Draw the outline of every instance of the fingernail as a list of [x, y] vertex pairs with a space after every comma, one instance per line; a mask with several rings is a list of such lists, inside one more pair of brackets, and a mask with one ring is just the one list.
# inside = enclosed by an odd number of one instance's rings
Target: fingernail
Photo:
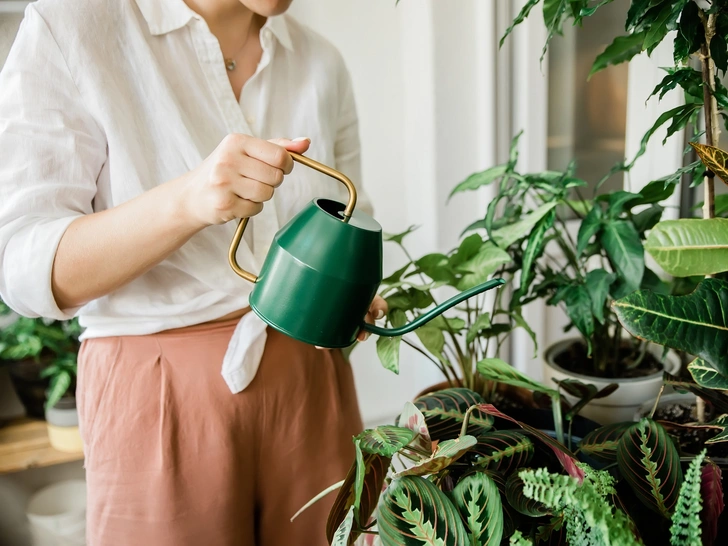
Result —
[[298, 137], [291, 140], [294, 142], [306, 141], [311, 142], [311, 139], [308, 137]]
[[382, 309], [378, 309], [376, 313], [376, 319], [380, 319], [384, 317], [384, 312]]

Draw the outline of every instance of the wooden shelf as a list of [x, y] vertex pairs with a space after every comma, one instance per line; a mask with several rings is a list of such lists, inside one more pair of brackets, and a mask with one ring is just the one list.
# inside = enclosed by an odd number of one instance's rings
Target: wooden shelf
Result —
[[0, 474], [20, 471], [32, 468], [55, 465], [83, 459], [83, 453], [67, 453], [58, 451], [52, 448], [49, 443], [45, 421], [35, 420], [26, 418], [13, 421], [0, 427]]

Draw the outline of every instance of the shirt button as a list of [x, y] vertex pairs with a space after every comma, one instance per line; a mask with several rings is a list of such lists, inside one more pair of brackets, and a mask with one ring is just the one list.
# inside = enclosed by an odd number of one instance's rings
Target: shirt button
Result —
[[250, 127], [251, 125], [251, 127], [255, 125], [255, 121], [256, 121], [255, 117], [251, 116], [245, 116], [247, 122]]

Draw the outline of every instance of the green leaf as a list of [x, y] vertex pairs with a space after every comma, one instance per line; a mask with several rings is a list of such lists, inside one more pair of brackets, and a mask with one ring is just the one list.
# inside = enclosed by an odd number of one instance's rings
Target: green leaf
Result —
[[501, 178], [508, 173], [510, 168], [508, 164], [505, 164], [492, 167], [483, 171], [471, 175], [453, 189], [449, 195], [448, 200], [457, 193], [475, 190], [485, 185], [488, 185]]
[[476, 319], [471, 325], [466, 335], [466, 343], [469, 344], [477, 338], [482, 331], [491, 327], [491, 322], [489, 313], [480, 314]]
[[532, 341], [534, 345], [534, 358], [537, 358], [538, 352], [537, 354], [538, 348], [537, 338], [535, 333], [530, 326], [523, 317], [520, 307], [513, 311], [509, 312], [509, 316], [513, 319], [517, 327], [523, 328], [528, 334]]
[[463, 240], [457, 250], [449, 259], [449, 265], [452, 267], [456, 267], [475, 256], [483, 244], [483, 241], [481, 236], [477, 234], [472, 234]]
[[510, 255], [503, 250], [497, 247], [491, 242], [487, 241], [481, 247], [476, 255], [462, 263], [460, 267], [471, 272], [464, 275], [457, 284], [457, 288], [462, 291], [471, 288], [488, 280], [500, 267], [509, 263], [512, 261]]
[[461, 479], [453, 489], [451, 497], [468, 529], [471, 544], [482, 546], [498, 546], [502, 539], [504, 523], [502, 505], [498, 488], [494, 481], [486, 474], [482, 472], [477, 472]]
[[728, 375], [723, 374], [703, 359], [698, 358], [688, 364], [688, 370], [697, 384], [702, 387], [710, 389], [728, 390]]
[[600, 54], [596, 57], [589, 74], [589, 78], [598, 72], [610, 65], [616, 65], [630, 60], [642, 51], [645, 38], [645, 33], [636, 33], [615, 38], [611, 44]]
[[690, 67], [685, 67], [669, 72], [654, 89], [649, 98], [658, 94], [660, 101], [666, 93], [674, 89], [678, 86], [685, 88], [689, 87], [702, 86], [702, 77], [701, 72]]
[[549, 388], [530, 378], [499, 358], [487, 358], [477, 362], [477, 370], [485, 379], [514, 386], [545, 393], [550, 396], [558, 396], [557, 391]]
[[[480, 404], [484, 401], [481, 396], [475, 392], [464, 388], [448, 388], [424, 395], [416, 399], [414, 403], [424, 416], [432, 440], [443, 440], [452, 439], [458, 436], [461, 430], [465, 414], [472, 405]], [[492, 427], [493, 420], [491, 416], [474, 410], [470, 416], [467, 433], [474, 436], [482, 434]]]
[[565, 293], [564, 303], [566, 312], [570, 320], [583, 336], [587, 342], [588, 348], [588, 354], [591, 354], [591, 337], [594, 332], [594, 316], [592, 310], [592, 301], [588, 290], [586, 286], [582, 284], [569, 286]]
[[638, 158], [642, 156], [646, 150], [647, 144], [656, 131], [666, 123], [671, 120], [671, 123], [667, 130], [667, 134], [663, 142], [673, 134], [685, 127], [693, 115], [702, 108], [702, 103], [688, 103], [669, 110], [660, 115], [651, 128], [646, 132], [641, 141], [640, 148], [634, 158], [627, 166], [628, 170], [632, 167]]
[[422, 343], [426, 350], [436, 357], [440, 357], [442, 353], [445, 343], [445, 339], [442, 330], [438, 329], [438, 328], [427, 325], [416, 330], [415, 333]]
[[525, 295], [535, 276], [534, 264], [538, 258], [542, 255], [544, 248], [544, 241], [546, 233], [553, 227], [556, 217], [556, 211], [552, 209], [536, 223], [528, 237], [526, 248], [523, 254], [521, 270], [522, 270], [521, 280], [519, 288], [519, 293]]
[[550, 514], [551, 510], [542, 503], [528, 497], [524, 493], [524, 482], [518, 473], [512, 473], [506, 481], [506, 497], [510, 506], [520, 513], [530, 517], [540, 517]]
[[671, 539], [671, 546], [704, 546], [701, 537], [701, 525], [700, 514], [702, 506], [701, 489], [701, 466], [705, 458], [706, 451], [704, 448], [699, 455], [692, 460], [686, 473], [684, 482], [681, 486], [675, 511], [672, 517], [672, 524], [670, 529]]
[[645, 243], [645, 249], [666, 272], [674, 276], [683, 277], [695, 275], [708, 275], [728, 270], [728, 219], [722, 218], [690, 219], [668, 220], [659, 223], [650, 233]]
[[446, 468], [461, 457], [477, 443], [476, 437], [466, 435], [454, 439], [446, 440], [439, 442], [435, 451], [428, 459], [425, 459], [410, 467], [398, 473], [395, 477], [410, 476], [423, 476], [435, 474]]
[[654, 21], [650, 26], [645, 37], [642, 48], [650, 54], [662, 41], [666, 36], [668, 32], [675, 29], [678, 17], [683, 6], [688, 0], [683, 0], [676, 2], [661, 2], [660, 9]]
[[654, 421], [645, 418], [627, 429], [619, 442], [617, 453], [619, 470], [643, 504], [664, 517], [669, 519], [674, 511], [683, 478], [679, 455], [674, 444], [663, 427]]
[[698, 51], [704, 39], [704, 29], [699, 16], [699, 9], [696, 2], [688, 2], [682, 12], [678, 26], [678, 31], [674, 43], [674, 50], [673, 54], [675, 63], [677, 65], [683, 64], [691, 53]]
[[[357, 514], [360, 508], [366, 472], [367, 471], [360, 445], [362, 440], [356, 439], [354, 440], [355, 450], [355, 457], [356, 469], [354, 487], [354, 498], [353, 507]], [[376, 454], [382, 455], [380, 452]]]
[[529, 437], [515, 430], [505, 430], [501, 431], [492, 431], [477, 437], [477, 443], [470, 451], [468, 455], [473, 460], [473, 464], [479, 468], [500, 472], [506, 474], [530, 463], [535, 451], [533, 443]]
[[72, 375], [67, 371], [62, 369], [58, 374], [53, 376], [51, 379], [49, 391], [47, 395], [46, 407], [51, 408], [66, 394], [72, 382]]
[[358, 441], [362, 452], [376, 454], [386, 457], [391, 457], [400, 450], [411, 442], [415, 438], [416, 433], [408, 428], [398, 427], [390, 425], [383, 425], [373, 429], [368, 429], [362, 432], [355, 437], [355, 441]]
[[621, 323], [632, 335], [700, 357], [711, 364], [724, 374], [728, 376], [728, 283], [715, 279], [709, 278], [703, 280], [694, 292], [684, 296], [672, 296], [653, 293], [641, 290], [615, 302], [613, 306]]
[[359, 507], [354, 514], [355, 525], [351, 532], [350, 543], [354, 542], [360, 533], [356, 530], [366, 526], [378, 502], [391, 459], [377, 454], [363, 453], [363, 465], [365, 469], [364, 481], [361, 490], [361, 497], [357, 498], [355, 484], [360, 462], [356, 460], [350, 468], [330, 511], [326, 525], [326, 535], [329, 542], [333, 541], [336, 531], [342, 523], [353, 506], [357, 502]]
[[[716, 411], [723, 413], [728, 412], [728, 398], [719, 390], [715, 390], [710, 386], [712, 378], [708, 375], [705, 379], [705, 385], [686, 379], [682, 379], [672, 375], [667, 372], [663, 372], [663, 381], [665, 385], [669, 385], [679, 392], [690, 392], [703, 399], [708, 403], [712, 405]], [[697, 359], [688, 365], [688, 370], [692, 373], [691, 367], [696, 368], [706, 368], [710, 366], [701, 359]], [[697, 369], [695, 373], [699, 376], [705, 373], [709, 373], [714, 369], [710, 368], [702, 370]], [[726, 381], [719, 378], [718, 381]]]
[[593, 400], [606, 397], [616, 391], [619, 385], [616, 383], [612, 383], [601, 389], [597, 389], [597, 387], [591, 384], [587, 384], [575, 379], [566, 379], [555, 382], [569, 394], [577, 398], [576, 402], [563, 417], [570, 422], [585, 406]]
[[449, 331], [451, 330], [456, 333], [462, 331], [466, 325], [465, 320], [459, 317], [444, 317], [441, 314], [430, 321], [428, 325], [439, 329], [443, 331]]
[[349, 546], [350, 542], [349, 541], [354, 519], [354, 508], [352, 505], [349, 509], [344, 519], [336, 530], [331, 545], [334, 546]]
[[617, 449], [619, 441], [626, 431], [631, 425], [631, 423], [617, 423], [603, 426], [589, 433], [583, 438], [579, 444], [579, 451], [599, 462], [610, 464], [617, 460]]
[[524, 5], [521, 10], [511, 24], [506, 30], [504, 34], [499, 43], [499, 47], [502, 47], [504, 43], [506, 38], [511, 34], [515, 27], [523, 22], [528, 16], [533, 8], [538, 4], [540, 0], [528, 0]]
[[423, 413], [410, 401], [406, 402], [402, 412], [398, 418], [397, 423], [398, 427], [406, 428], [411, 430], [417, 434], [416, 438], [409, 445], [427, 453], [432, 453], [432, 444], [430, 435]]
[[[682, 176], [686, 172], [676, 173], [676, 178], [673, 182], [665, 179], [669, 178], [655, 180], [647, 184], [639, 193], [641, 197], [636, 204], [638, 205], [658, 203], [667, 199], [673, 194], [676, 187]], [[696, 164], [691, 164], [692, 169], [694, 170]]]
[[644, 272], [645, 265], [644, 260], [644, 250], [639, 235], [633, 225], [625, 221], [613, 221], [606, 224], [601, 236], [601, 242], [610, 260], [619, 276], [631, 290], [639, 288]]
[[553, 209], [555, 208], [558, 203], [553, 201], [540, 206], [530, 213], [524, 216], [518, 221], [494, 231], [491, 235], [492, 239], [498, 247], [505, 250], [513, 244], [529, 235], [536, 224]]
[[415, 476], [406, 476], [394, 480], [382, 495], [379, 503], [377, 525], [383, 546], [400, 546], [407, 544], [426, 546], [462, 546], [467, 533], [457, 510], [450, 500], [436, 486], [426, 479]]
[[417, 267], [416, 272], [421, 272], [435, 281], [443, 281], [449, 283], [455, 282], [456, 277], [456, 273], [450, 265], [448, 257], [443, 254], [437, 253], [433, 253], [424, 256], [414, 262]]
[[725, 37], [721, 33], [716, 33], [712, 38], [710, 44], [710, 50], [711, 56], [715, 63], [716, 68], [725, 73], [728, 68], [728, 60], [727, 45]]
[[383, 241], [389, 241], [394, 242], [400, 245], [402, 244], [404, 238], [411, 233], [417, 229], [418, 229], [418, 226], [413, 225], [408, 227], [405, 231], [397, 234], [383, 234]]
[[577, 237], [577, 256], [581, 256], [589, 243], [592, 237], [596, 235], [600, 230], [602, 226], [602, 217], [603, 215], [601, 206], [599, 203], [595, 203], [580, 225], [579, 231]]
[[625, 206], [629, 209], [633, 203], [639, 202], [641, 195], [623, 190], [618, 191], [615, 191], [600, 197], [599, 199], [608, 201], [607, 215], [610, 220], [618, 219], [623, 214]]
[[657, 204], [654, 204], [637, 214], [633, 216], [632, 221], [637, 232], [641, 235], [645, 232], [654, 228], [660, 220], [665, 208]]
[[588, 272], [585, 279], [586, 287], [590, 296], [594, 318], [601, 324], [604, 324], [604, 308], [609, 292], [609, 288], [616, 278], [616, 274], [610, 273], [603, 269], [596, 269]]
[[399, 282], [401, 280], [402, 276], [411, 265], [411, 262], [405, 265], [401, 268], [397, 270], [387, 277], [382, 280], [382, 285], [388, 285]]
[[[399, 374], [399, 364], [401, 337], [390, 337], [380, 336], [376, 342], [376, 348], [379, 359], [384, 368], [396, 374]], [[390, 311], [388, 316], [389, 320], [394, 327], [401, 327], [406, 321], [406, 316], [402, 310], [394, 308], [390, 305]]]

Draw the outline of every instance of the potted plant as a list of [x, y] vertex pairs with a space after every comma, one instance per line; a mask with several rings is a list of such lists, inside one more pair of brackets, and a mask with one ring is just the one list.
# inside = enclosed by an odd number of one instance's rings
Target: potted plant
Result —
[[[43, 419], [45, 415], [47, 397], [53, 402], [52, 406], [71, 388], [70, 393], [74, 393], [76, 356], [79, 345], [80, 326], [76, 320], [66, 321], [56, 321], [37, 318], [18, 317], [0, 329], [0, 362], [8, 368], [14, 388], [24, 406], [29, 417]], [[7, 316], [11, 315], [10, 309], [0, 300], [0, 315]]]

